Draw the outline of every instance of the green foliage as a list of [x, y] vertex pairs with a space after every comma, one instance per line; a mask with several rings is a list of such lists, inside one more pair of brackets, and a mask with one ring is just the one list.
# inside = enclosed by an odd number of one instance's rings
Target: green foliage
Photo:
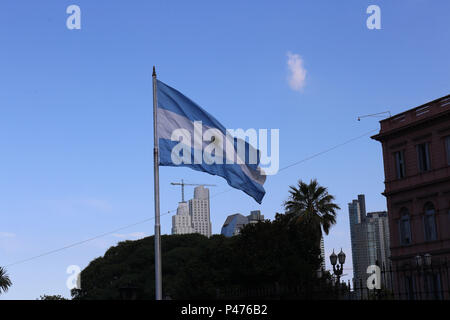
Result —
[[307, 224], [309, 229], [314, 230], [319, 238], [322, 234], [322, 229], [325, 234], [328, 234], [330, 229], [336, 222], [336, 211], [341, 208], [333, 202], [335, 198], [329, 194], [327, 188], [319, 185], [315, 179], [308, 184], [299, 179], [297, 187], [291, 185], [289, 192], [290, 194], [288, 199], [284, 204], [286, 212], [290, 213], [293, 220], [297, 222]]
[[60, 295], [41, 295], [39, 299], [37, 300], [69, 300]]
[[[335, 222], [336, 210], [340, 208], [333, 203], [334, 197], [328, 194], [327, 189], [319, 185], [316, 180], [312, 180], [309, 185], [299, 180], [298, 187], [291, 187], [289, 199], [285, 203], [286, 214], [276, 214], [274, 221], [267, 221], [246, 225], [237, 236], [227, 238], [221, 235], [214, 235], [210, 239], [198, 234], [161, 236], [163, 287], [164, 296], [174, 299], [213, 299], [225, 292], [249, 292], [258, 288], [275, 287], [278, 295], [281, 288], [288, 288], [286, 298], [311, 298], [311, 293], [321, 291], [317, 298], [326, 298], [335, 297], [327, 293], [333, 291], [329, 286], [331, 277], [328, 272], [320, 279], [316, 278], [320, 263], [320, 238], [323, 230], [327, 235], [330, 228]], [[77, 299], [116, 299], [135, 297], [143, 299], [153, 299], [155, 290], [154, 277], [154, 237], [148, 237], [137, 241], [125, 241], [109, 249], [104, 256], [93, 260], [81, 274], [81, 289], [72, 289], [72, 298]]]
[[2, 267], [0, 267], [0, 294], [3, 292], [7, 292], [9, 288], [12, 284], [11, 280], [10, 280], [9, 276], [6, 271], [7, 270]]
[[[304, 224], [291, 223], [288, 215], [277, 215], [273, 222], [267, 221], [245, 226], [238, 236], [227, 238], [221, 235], [215, 235], [208, 239], [200, 234], [178, 235], [163, 235], [161, 241], [164, 296], [169, 296], [173, 299], [215, 299], [218, 289], [231, 287], [248, 288], [277, 284], [294, 285], [313, 285], [317, 282], [316, 273], [320, 263], [318, 258], [320, 251], [312, 231]], [[73, 299], [121, 299], [124, 288], [136, 290], [140, 299], [154, 299], [154, 237], [148, 237], [137, 241], [125, 241], [109, 249], [104, 256], [93, 260], [81, 273], [81, 290], [72, 290]]]
[[236, 249], [235, 254], [234, 272], [237, 276], [238, 281], [237, 284], [244, 284], [250, 286], [256, 286], [261, 283], [272, 283], [277, 282], [283, 284], [303, 283], [314, 278], [320, 263], [319, 257], [320, 253], [320, 248], [316, 246], [314, 234], [304, 225], [289, 223], [288, 216], [278, 214], [273, 222], [267, 221], [256, 224], [250, 224], [245, 226], [235, 244]]

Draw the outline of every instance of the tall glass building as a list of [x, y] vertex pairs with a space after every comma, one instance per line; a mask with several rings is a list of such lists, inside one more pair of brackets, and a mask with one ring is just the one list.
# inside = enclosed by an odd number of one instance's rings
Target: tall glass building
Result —
[[260, 221], [264, 221], [264, 217], [259, 210], [255, 210], [251, 212], [249, 216], [245, 216], [239, 213], [228, 216], [221, 230], [221, 234], [227, 236], [225, 237], [230, 237], [238, 234], [244, 225], [249, 224], [256, 223]]
[[378, 265], [379, 267], [388, 266], [390, 254], [389, 247], [389, 233], [387, 211], [366, 213], [365, 195], [358, 195], [358, 199], [353, 200], [349, 205], [348, 203], [352, 252], [353, 268], [353, 280], [354, 286], [366, 288], [368, 275], [367, 270], [368, 266], [373, 265]]

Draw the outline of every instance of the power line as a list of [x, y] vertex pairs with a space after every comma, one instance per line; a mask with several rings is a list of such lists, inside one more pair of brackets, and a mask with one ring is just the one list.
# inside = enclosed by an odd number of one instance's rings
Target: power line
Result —
[[[154, 217], [152, 217], [132, 224], [121, 227], [87, 239], [70, 244], [60, 248], [45, 252], [41, 254], [25, 259], [17, 261], [6, 266], [7, 268], [16, 265], [30, 261], [74, 247], [94, 240], [117, 232], [138, 225], [148, 222], [154, 219]], [[379, 130], [375, 129], [353, 138], [339, 144], [317, 153], [284, 167], [278, 170], [278, 172], [285, 170], [291, 167], [295, 166], [331, 151], [348, 144], [359, 139]], [[211, 196], [212, 199], [217, 196], [231, 191], [233, 188], [228, 189], [217, 193]], [[160, 215], [162, 216], [170, 214], [172, 212], [177, 211], [174, 209]]]
[[[352, 142], [362, 138], [375, 132], [379, 130], [378, 129], [374, 129], [363, 134], [348, 140], [344, 142], [317, 153], [307, 157], [303, 159], [286, 166], [279, 169], [277, 173], [278, 173], [289, 168], [297, 165], [312, 159], [321, 155], [327, 153]], [[230, 191], [234, 188], [230, 188], [226, 190], [216, 194], [211, 197], [211, 198], [216, 196]]]
[[[17, 261], [8, 265], [6, 265], [6, 268], [19, 264], [40, 258], [60, 251], [86, 243], [105, 236], [112, 234], [125, 229], [131, 228], [131, 227], [145, 223], [154, 219], [154, 217], [153, 217], [128, 225], [124, 226], [108, 232], [80, 241], [67, 245], [63, 247], [46, 252], [43, 253], [29, 258]], [[170, 213], [174, 211], [175, 210], [171, 210], [166, 213], [161, 214], [161, 216], [170, 214]]]
[[282, 171], [291, 167], [307, 161], [311, 159], [321, 155], [329, 152], [357, 140], [366, 136], [378, 130], [379, 129], [375, 129], [370, 131], [339, 144], [317, 153], [310, 156], [294, 163], [284, 167], [278, 170], [278, 172]]

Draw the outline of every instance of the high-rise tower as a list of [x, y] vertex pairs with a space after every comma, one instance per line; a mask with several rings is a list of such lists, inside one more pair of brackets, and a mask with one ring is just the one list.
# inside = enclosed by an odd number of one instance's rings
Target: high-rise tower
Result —
[[210, 205], [209, 190], [203, 186], [199, 186], [194, 189], [194, 198], [189, 201], [189, 211], [191, 215], [192, 219], [192, 223], [195, 233], [199, 233], [205, 236], [210, 237], [212, 233], [211, 227], [210, 214]]
[[177, 214], [172, 217], [172, 234], [187, 234], [194, 233], [194, 228], [193, 228], [191, 215], [189, 213], [189, 208], [187, 203], [185, 202], [180, 202], [177, 209]]
[[375, 265], [388, 267], [390, 263], [389, 233], [387, 213], [385, 211], [379, 212], [372, 212], [366, 213], [365, 199], [364, 195], [358, 195], [358, 199], [348, 203], [352, 252], [353, 270], [353, 278], [354, 284], [357, 288], [361, 287], [365, 288], [368, 276], [367, 271], [368, 266]]

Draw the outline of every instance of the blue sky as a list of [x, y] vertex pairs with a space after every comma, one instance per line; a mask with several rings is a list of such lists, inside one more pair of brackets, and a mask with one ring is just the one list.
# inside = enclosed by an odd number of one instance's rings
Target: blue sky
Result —
[[[156, 64], [159, 79], [176, 88], [205, 108], [228, 128], [280, 128], [280, 167], [285, 166], [379, 127], [376, 117], [357, 122], [357, 116], [389, 110], [394, 114], [448, 94], [450, 81], [450, 29], [448, 25], [449, 2], [417, 0], [399, 1], [116, 1], [57, 0], [36, 2], [16, 0], [0, 3], [0, 135], [0, 265], [4, 266], [149, 218], [153, 217], [152, 110], [151, 67]], [[381, 146], [367, 136], [342, 147], [269, 177], [265, 186], [267, 193], [261, 206], [239, 189], [213, 196], [230, 188], [223, 179], [183, 168], [161, 168], [161, 213], [175, 209], [180, 198], [180, 189], [169, 184], [182, 178], [188, 182], [218, 184], [211, 191], [211, 217], [214, 233], [218, 233], [227, 215], [258, 209], [268, 218], [281, 211], [289, 186], [298, 180], [315, 178], [333, 194], [342, 209], [338, 214], [338, 222], [325, 240], [327, 254], [342, 247], [349, 257], [347, 267], [351, 268], [347, 203], [361, 193], [366, 194], [368, 211], [385, 210]], [[44, 294], [61, 294], [68, 297], [66, 268], [70, 265], [85, 266], [119, 241], [153, 234], [153, 222], [149, 221], [53, 254], [7, 267], [14, 286], [1, 299], [35, 299]], [[298, 92], [289, 86], [288, 51], [301, 57], [306, 74], [303, 88]], [[81, 30], [68, 30], [66, 8], [72, 4], [80, 6], [82, 14]], [[381, 7], [381, 30], [368, 30], [366, 8], [373, 3]], [[163, 233], [170, 233], [171, 214], [161, 218]], [[187, 188], [187, 198], [192, 196], [192, 188]]]

